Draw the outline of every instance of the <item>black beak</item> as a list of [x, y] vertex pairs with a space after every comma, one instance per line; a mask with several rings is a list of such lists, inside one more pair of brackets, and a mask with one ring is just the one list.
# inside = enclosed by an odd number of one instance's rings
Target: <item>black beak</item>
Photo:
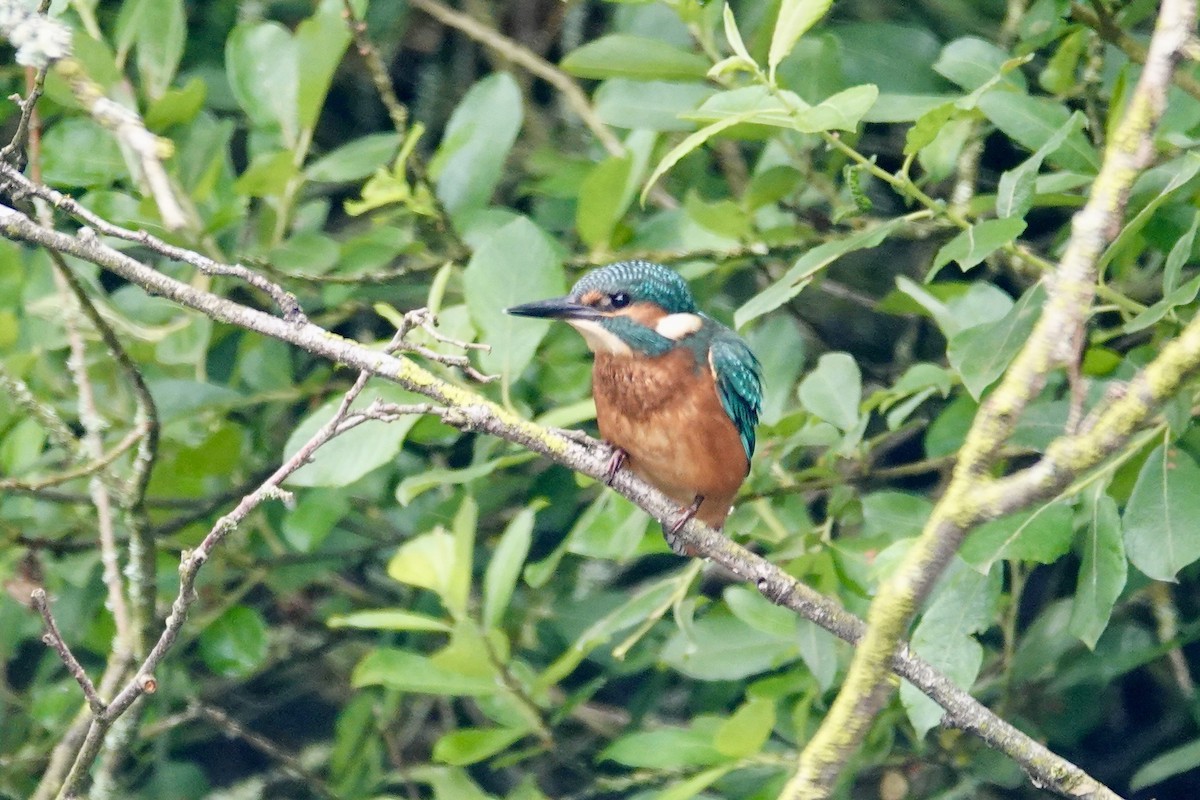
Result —
[[519, 305], [506, 309], [506, 313], [519, 316], [565, 320], [582, 319], [598, 319], [601, 315], [592, 307], [572, 302], [567, 298], [553, 298]]

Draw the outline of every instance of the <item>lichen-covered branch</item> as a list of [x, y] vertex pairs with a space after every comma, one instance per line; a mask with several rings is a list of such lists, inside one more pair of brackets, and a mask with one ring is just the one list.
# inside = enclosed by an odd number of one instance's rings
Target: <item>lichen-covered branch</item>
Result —
[[[891, 658], [920, 605], [971, 527], [1003, 510], [1025, 507], [1044, 495], [1031, 491], [1006, 495], [1005, 508], [980, 502], [981, 490], [990, 483], [986, 473], [1014, 429], [1026, 405], [1040, 392], [1052, 370], [1077, 361], [1096, 288], [1096, 263], [1104, 247], [1118, 232], [1130, 186], [1152, 157], [1152, 133], [1164, 109], [1174, 67], [1195, 27], [1195, 0], [1164, 0], [1139, 82], [1106, 149], [1102, 165], [1084, 207], [1074, 216], [1071, 237], [1058, 267], [1048, 279], [1048, 296], [1043, 312], [1030, 337], [997, 386], [981, 406], [967, 436], [948, 487], [934, 509], [923, 532], [894, 573], [881, 583], [868, 615], [868, 629], [855, 655], [843, 687], [817, 732], [802, 751], [797, 772], [780, 796], [787, 800], [816, 800], [830, 796], [833, 786], [892, 690], [888, 677]], [[1144, 398], [1136, 412], [1124, 418], [1129, 427], [1093, 434], [1106, 438], [1107, 449], [1091, 448], [1071, 465], [1078, 469], [1085, 461], [1093, 464], [1112, 453], [1132, 430], [1190, 369], [1186, 355], [1176, 360], [1177, 369], [1161, 368], [1172, 376], [1157, 383], [1155, 398]]]

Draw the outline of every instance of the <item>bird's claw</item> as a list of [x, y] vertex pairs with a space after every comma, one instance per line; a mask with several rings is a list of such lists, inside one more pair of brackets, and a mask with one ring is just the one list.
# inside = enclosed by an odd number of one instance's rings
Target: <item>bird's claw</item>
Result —
[[694, 518], [705, 498], [701, 495], [697, 495], [691, 505], [683, 509], [679, 516], [668, 526], [664, 525], [664, 538], [673, 552], [680, 556], [690, 558], [699, 554], [679, 537], [679, 533], [688, 522]]
[[606, 467], [604, 479], [605, 484], [611, 486], [617, 474], [627, 459], [627, 453], [624, 449], [614, 445], [608, 462]]

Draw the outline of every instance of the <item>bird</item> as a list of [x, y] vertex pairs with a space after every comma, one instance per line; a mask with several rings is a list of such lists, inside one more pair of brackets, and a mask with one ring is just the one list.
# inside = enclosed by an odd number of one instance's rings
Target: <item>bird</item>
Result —
[[578, 331], [594, 355], [593, 393], [600, 436], [613, 448], [605, 476], [609, 485], [624, 466], [681, 505], [682, 512], [664, 532], [675, 550], [677, 533], [693, 517], [720, 531], [732, 508], [734, 497], [748, 474], [756, 442], [755, 430], [763, 404], [762, 366], [746, 342], [732, 330], [699, 311], [687, 283], [676, 272], [660, 264], [640, 259], [607, 264], [579, 278], [567, 296], [526, 303], [506, 309], [508, 314], [565, 321]]

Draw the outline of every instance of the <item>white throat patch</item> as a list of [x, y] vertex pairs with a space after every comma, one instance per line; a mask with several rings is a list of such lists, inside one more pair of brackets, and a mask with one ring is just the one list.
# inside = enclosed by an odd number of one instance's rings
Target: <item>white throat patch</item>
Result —
[[593, 320], [567, 319], [569, 324], [581, 333], [589, 347], [594, 353], [603, 353], [626, 356], [632, 355], [632, 350], [621, 338], [606, 329], [599, 323]]
[[678, 341], [699, 331], [703, 324], [703, 320], [699, 315], [691, 313], [676, 313], [662, 317], [657, 323], [655, 327], [656, 332], [667, 338]]

